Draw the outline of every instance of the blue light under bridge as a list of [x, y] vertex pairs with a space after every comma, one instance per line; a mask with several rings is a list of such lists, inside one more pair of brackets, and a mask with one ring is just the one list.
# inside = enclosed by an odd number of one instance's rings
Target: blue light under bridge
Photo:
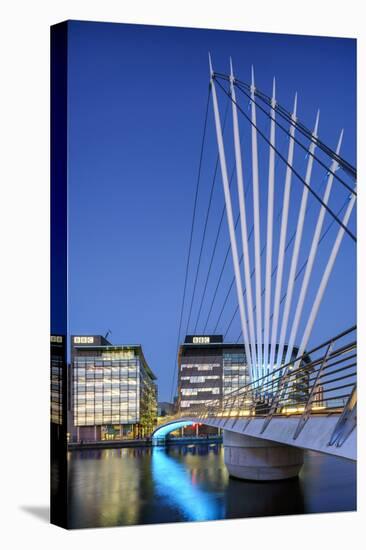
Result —
[[174, 421], [170, 423], [168, 423], [159, 427], [154, 431], [152, 435], [152, 439], [159, 439], [164, 438], [170, 433], [180, 428], [187, 426], [191, 426], [195, 425], [195, 422], [188, 420], [181, 420], [179, 421]]

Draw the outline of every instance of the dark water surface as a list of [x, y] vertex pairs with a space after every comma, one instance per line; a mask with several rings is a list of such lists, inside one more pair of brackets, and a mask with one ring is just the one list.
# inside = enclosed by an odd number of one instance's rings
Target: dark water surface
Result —
[[75, 528], [210, 520], [323, 512], [351, 511], [356, 509], [356, 465], [350, 461], [310, 452], [306, 453], [304, 466], [298, 479], [278, 482], [247, 482], [229, 478], [223, 460], [223, 446], [218, 444], [202, 445], [179, 445], [168, 447], [111, 449], [74, 451], [69, 453], [69, 511], [70, 527]]

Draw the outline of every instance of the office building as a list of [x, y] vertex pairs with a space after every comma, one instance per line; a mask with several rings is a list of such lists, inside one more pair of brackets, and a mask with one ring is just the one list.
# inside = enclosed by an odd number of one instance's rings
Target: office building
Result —
[[[249, 365], [247, 365], [244, 347], [243, 343], [224, 343], [222, 335], [187, 335], [184, 342], [180, 347], [178, 357], [178, 397], [180, 410], [183, 414], [197, 411], [214, 400], [219, 402], [229, 394], [250, 383]], [[302, 373], [292, 382], [290, 395], [292, 401], [304, 400], [308, 392], [308, 373]], [[292, 355], [292, 360], [296, 358], [298, 349], [294, 348]], [[283, 357], [287, 354], [287, 346], [284, 346]], [[307, 356], [304, 361], [310, 362]]]
[[51, 424], [61, 426], [63, 423], [65, 415], [64, 406], [65, 405], [63, 393], [65, 380], [66, 380], [66, 357], [65, 338], [61, 335], [51, 335], [50, 340], [50, 359], [51, 363], [50, 368], [50, 416]]
[[242, 344], [223, 343], [223, 335], [204, 336], [187, 335], [184, 342], [180, 347], [178, 356], [179, 374], [178, 390], [179, 396], [179, 404], [181, 412], [193, 412], [214, 399], [220, 400], [228, 394], [249, 382], [249, 373]]
[[132, 438], [142, 438], [150, 435], [156, 425], [157, 413], [157, 387], [155, 383], [156, 378], [145, 359], [141, 346], [137, 345], [113, 345], [102, 336], [72, 336], [71, 349], [72, 373], [72, 397], [73, 441], [93, 441]]

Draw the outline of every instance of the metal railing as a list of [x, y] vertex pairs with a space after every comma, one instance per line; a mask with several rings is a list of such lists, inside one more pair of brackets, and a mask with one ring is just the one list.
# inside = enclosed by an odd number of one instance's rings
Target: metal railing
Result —
[[[298, 437], [310, 416], [321, 414], [325, 415], [336, 414], [340, 415], [339, 424], [347, 425], [347, 430], [352, 430], [356, 423], [357, 385], [356, 372], [357, 358], [356, 325], [329, 340], [256, 380], [223, 397], [212, 400], [177, 416], [198, 417], [202, 422], [211, 417], [222, 417], [233, 420], [245, 417], [265, 417], [262, 429], [262, 434], [274, 416], [299, 415], [300, 419], [293, 439]], [[338, 442], [343, 438], [339, 435]]]

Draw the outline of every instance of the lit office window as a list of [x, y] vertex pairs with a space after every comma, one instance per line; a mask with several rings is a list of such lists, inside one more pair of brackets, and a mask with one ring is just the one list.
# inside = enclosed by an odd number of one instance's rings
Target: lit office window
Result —
[[239, 389], [249, 383], [249, 377], [248, 366], [247, 366], [244, 353], [227, 353], [229, 352], [223, 354], [223, 393], [227, 394]]

